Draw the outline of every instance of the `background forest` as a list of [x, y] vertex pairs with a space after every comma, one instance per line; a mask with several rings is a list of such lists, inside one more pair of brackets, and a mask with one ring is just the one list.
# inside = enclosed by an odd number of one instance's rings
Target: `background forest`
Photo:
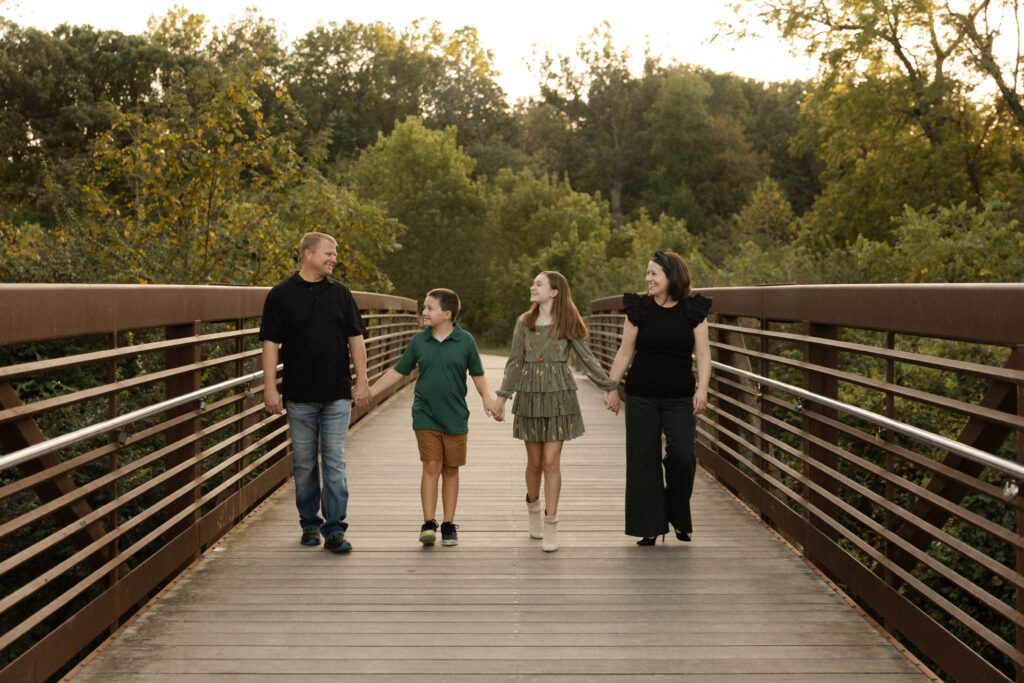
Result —
[[463, 324], [485, 342], [504, 344], [536, 271], [555, 268], [568, 276], [581, 309], [592, 298], [640, 288], [646, 260], [655, 248], [678, 250], [690, 263], [697, 287], [770, 283], [1024, 281], [1024, 112], [1017, 4], [1007, 0], [953, 4], [904, 0], [749, 1], [737, 3], [756, 19], [724, 28], [722, 39], [738, 38], [761, 23], [775, 26], [795, 48], [820, 58], [820, 73], [813, 82], [763, 83], [645, 55], [642, 73], [631, 72], [608, 24], [598, 25], [572, 55], [539, 55], [533, 63], [538, 95], [511, 104], [497, 83], [491, 54], [471, 27], [448, 34], [426, 21], [400, 29], [384, 24], [324, 24], [286, 45], [276, 22], [254, 12], [220, 28], [180, 7], [152, 20], [143, 36], [65, 24], [49, 33], [0, 21], [0, 281], [274, 285], [295, 268], [297, 239], [308, 230], [328, 231], [339, 239], [338, 277], [355, 289], [390, 292], [419, 299], [430, 286], [454, 287], [464, 298]]

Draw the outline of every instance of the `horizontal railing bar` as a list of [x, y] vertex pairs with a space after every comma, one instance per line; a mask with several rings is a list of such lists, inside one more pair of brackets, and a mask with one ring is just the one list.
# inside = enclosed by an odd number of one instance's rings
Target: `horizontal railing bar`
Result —
[[[58, 609], [72, 600], [102, 577], [122, 564], [137, 552], [198, 510], [225, 486], [238, 481], [277, 452], [273, 451], [266, 454], [232, 477], [223, 484], [193, 503], [184, 508], [155, 529], [84, 578], [63, 594], [47, 605], [47, 609], [39, 611], [9, 631], [0, 636], [0, 649], [5, 648], [44, 620]], [[168, 502], [178, 499], [176, 495], [148, 509], [163, 508]], [[112, 533], [117, 533], [126, 527], [120, 527]], [[179, 493], [189, 491], [192, 489], [181, 489]], [[60, 566], [67, 564], [65, 560]]]
[[251, 349], [240, 353], [223, 356], [187, 365], [176, 366], [148, 374], [144, 374], [78, 391], [0, 410], [0, 424], [28, 418], [45, 412], [91, 400], [99, 399], [112, 394], [142, 386], [159, 383], [171, 378], [250, 359], [261, 354], [260, 349]]
[[802, 344], [813, 344], [831, 349], [888, 359], [913, 365], [991, 379], [1024, 384], [1024, 371], [972, 362], [940, 358], [917, 353], [825, 338], [717, 323], [711, 323], [709, 327], [720, 330], [758, 337], [792, 342]]
[[[258, 407], [254, 406], [246, 411], [236, 414], [228, 421], [223, 421], [189, 434], [185, 437], [135, 459], [130, 462], [77, 487], [70, 491], [11, 520], [0, 526], [0, 538], [51, 514], [55, 510], [65, 507], [156, 462], [177, 450], [200, 441], [203, 437], [230, 426], [238, 421], [256, 413]], [[248, 429], [242, 434], [250, 434], [272, 423], [276, 416], [269, 416]], [[145, 486], [154, 481], [162, 483], [167, 477], [168, 470], [136, 488]], [[0, 564], [0, 574], [7, 571], [5, 562]], [[282, 431], [286, 426], [281, 426], [275, 433]]]
[[[851, 425], [815, 413], [808, 416], [823, 425], [831, 427], [852, 438], [865, 442], [870, 442], [873, 447], [962, 485], [989, 498], [998, 499], [1003, 497], [1003, 489], [976, 477], [971, 477], [944, 463], [900, 446], [896, 442], [872, 440], [870, 434], [862, 431]], [[758, 411], [753, 414], [772, 423], [799, 438], [807, 438], [798, 428], [780, 421], [769, 415]], [[777, 397], [766, 394], [763, 399], [779, 407], [794, 410], [793, 404]], [[743, 391], [750, 391], [746, 387], [719, 376], [718, 382]], [[1007, 504], [1019, 508], [1024, 507], [1024, 501], [1010, 500]], [[718, 393], [711, 393], [719, 399], [726, 398]], [[990, 533], [999, 534], [989, 529]], [[719, 415], [726, 416], [721, 411]]]
[[[267, 443], [284, 431], [283, 427], [266, 435], [247, 449], [206, 472], [196, 479], [191, 486], [175, 490], [173, 494], [166, 497], [120, 525], [50, 570], [53, 576], [44, 575], [36, 579], [52, 579], [90, 555], [113, 543], [136, 527], [152, 518], [183, 495], [196, 491], [205, 483], [212, 480], [224, 469], [238, 462], [254, 449]], [[201, 463], [210, 453], [184, 461], [126, 494], [96, 510], [90, 516], [91, 521], [95, 521], [156, 486], [161, 485], [187, 469]], [[4, 563], [4, 573], [30, 557], [23, 557], [28, 553], [35, 554], [45, 547], [45, 540], [39, 542]], [[6, 596], [0, 602], [0, 612], [5, 611], [32, 592], [27, 586]], [[276, 453], [279, 448], [264, 455], [257, 463]], [[132, 553], [123, 550], [119, 555], [130, 557]], [[235, 481], [233, 477], [227, 481]]]
[[[855, 455], [821, 439], [802, 433], [800, 429], [769, 414], [756, 410], [749, 410], [749, 415], [791, 435], [807, 439], [865, 471], [936, 507], [940, 508], [978, 529], [1011, 545], [1024, 547], [1024, 542], [1013, 531], [951, 501], [860, 456]], [[936, 475], [944, 476], [988, 497], [1000, 499], [1002, 492], [998, 487], [965, 475], [936, 461], [932, 461], [890, 443], [873, 441], [868, 434], [838, 422], [844, 428], [843, 433], [878, 449], [909, 461]], [[762, 429], [759, 436], [801, 460], [806, 459], [790, 445], [780, 446], [781, 440]], [[742, 419], [727, 412], [719, 412], [719, 418], [726, 418], [737, 426], [745, 425]], [[712, 393], [717, 399], [738, 407], [748, 407], [721, 393]], [[837, 426], [833, 420], [821, 420], [819, 415], [814, 417], [827, 426]], [[785, 405], [778, 398], [776, 405]], [[908, 455], [918, 456], [911, 459]], [[1018, 501], [1011, 501], [1011, 506]]]
[[[214, 393], [236, 386], [256, 381], [263, 377], [263, 370], [228, 380], [170, 399], [125, 414], [39, 443], [0, 457], [0, 471], [2, 471], [85, 440], [124, 426], [144, 418], [199, 399]], [[282, 369], [284, 365], [278, 365], [278, 370]]]
[[0, 368], [0, 381], [8, 381], [34, 374], [65, 369], [98, 362], [103, 362], [141, 355], [146, 353], [170, 350], [190, 346], [226, 341], [239, 337], [251, 336], [258, 333], [258, 328], [247, 328], [239, 330], [178, 338], [170, 340], [118, 347], [92, 352], [7, 366]]
[[[900, 505], [888, 500], [839, 472], [813, 459], [802, 457], [795, 448], [761, 431], [759, 437], [769, 441], [777, 448], [828, 477], [832, 481], [860, 495], [885, 510], [894, 514], [903, 521], [914, 525], [926, 533], [935, 541], [943, 544], [1020, 588], [1024, 588], [1024, 576], [950, 534], [924, 520], [918, 518]], [[771, 463], [795, 476], [797, 472], [769, 453], [760, 450], [736, 431], [722, 427], [720, 421], [717, 426], [734, 440], [745, 446], [759, 458]], [[908, 552], [912, 546], [904, 539], [895, 535], [888, 529], [872, 530], [897, 547]], [[1018, 549], [1024, 548], [1020, 539], [1012, 539], [1008, 543]], [[870, 519], [858, 510], [854, 518], [863, 518], [861, 522]], [[761, 473], [761, 469], [744, 458], [748, 466]], [[734, 420], [736, 426], [745, 426], [742, 420]], [[839, 455], [853, 464], [859, 465], [855, 460]], [[824, 445], [820, 440], [814, 439], [816, 445]], [[960, 585], [964, 590], [970, 592], [966, 585]], [[804, 472], [799, 478], [807, 479]], [[946, 572], [937, 572], [944, 577]], [[872, 525], [878, 523], [871, 519]], [[969, 583], [969, 579], [962, 580]]]
[[931, 393], [823, 366], [783, 357], [759, 352], [718, 342], [712, 342], [711, 347], [728, 351], [751, 358], [763, 360], [779, 366], [784, 366], [800, 371], [808, 371], [834, 378], [840, 381], [859, 386], [883, 393], [889, 393], [902, 398], [961, 414], [979, 418], [1015, 429], [1024, 429], [1024, 418], [990, 408], [948, 398]]
[[1018, 482], [1024, 481], [1024, 466], [998, 457], [970, 446], [852, 405], [841, 402], [789, 384], [724, 364], [718, 361], [712, 361], [712, 367], [725, 372], [745, 377], [750, 380], [780, 389], [797, 396], [860, 418], [864, 420], [913, 438], [946, 451], [951, 452], [998, 471]]
[[[970, 446], [854, 406], [825, 397], [792, 385], [723, 364], [718, 361], [712, 361], [712, 368], [734, 373], [760, 383], [776, 387], [793, 394], [859, 417], [873, 423], [956, 454], [997, 470], [1019, 482], [1024, 482], [1024, 466], [995, 456]], [[729, 349], [774, 362], [794, 362], [787, 359], [766, 357], [762, 354], [737, 347], [729, 346]], [[1018, 426], [1016, 416], [1007, 416], [1006, 420], [1013, 426]], [[894, 389], [899, 389], [899, 386], [885, 385]]]
[[[209, 457], [209, 453], [195, 458], [191, 458], [180, 463], [106, 503], [70, 525], [56, 531], [0, 563], [0, 576], [64, 540], [88, 525], [101, 520], [112, 512], [117, 511], [137, 498], [160, 486]], [[148, 508], [142, 513], [119, 525], [116, 530], [111, 530], [79, 551], [73, 558], [84, 558], [115, 542], [126, 531], [149, 519], [167, 503], [177, 499], [182, 493], [193, 490], [194, 486], [178, 490], [169, 500]], [[264, 445], [284, 431], [286, 427], [283, 426], [261, 438], [245, 450], [224, 461], [221, 465], [229, 466], [238, 462], [254, 448]], [[91, 490], [110, 484], [111, 473], [91, 484]], [[215, 466], [198, 481], [200, 485], [221, 468]], [[142, 466], [165, 456], [166, 452], [159, 455], [153, 453]], [[161, 450], [170, 451], [179, 448], [178, 443]], [[262, 426], [270, 422], [269, 418], [258, 426]], [[92, 491], [82, 491], [84, 495]], [[123, 476], [119, 471], [117, 478]], [[76, 491], [75, 498], [80, 497]], [[64, 498], [73, 495], [68, 493]]]
[[[919, 592], [933, 604], [969, 628], [1002, 653], [1017, 662], [1024, 662], [1024, 656], [997, 634], [909, 572], [898, 565], [889, 565], [888, 568], [903, 581]], [[883, 554], [858, 536], [849, 535], [849, 530], [806, 498], [797, 494], [774, 477], [747, 463], [749, 468], [758, 472], [758, 476], [789, 499], [797, 503], [867, 555], [879, 564], [885, 566], [886, 560]], [[804, 484], [831, 503], [843, 507], [843, 501], [803, 477], [799, 477]], [[1011, 621], [1019, 623], [1022, 617], [1019, 613], [1014, 613]], [[725, 449], [738, 459], [744, 459], [732, 449]], [[834, 543], [844, 552], [849, 552]]]
[[[0, 501], [25, 489], [33, 488], [43, 482], [49, 480], [112, 454], [117, 451], [134, 445], [165, 431], [171, 427], [188, 422], [203, 414], [234, 404], [245, 398], [244, 394], [236, 393], [208, 404], [205, 410], [197, 409], [186, 412], [136, 432], [128, 433], [123, 443], [108, 443], [68, 460], [64, 460], [54, 465], [27, 477], [23, 477], [0, 489]], [[255, 388], [256, 394], [262, 390], [263, 385]], [[175, 442], [180, 445], [184, 445], [185, 441]]]
[[[237, 385], [249, 383], [263, 377], [263, 370], [236, 378], [140, 409], [126, 414], [43, 442], [0, 457], [0, 471], [6, 470], [19, 464], [66, 447], [157, 413], [201, 398], [208, 395]], [[369, 339], [375, 346], [387, 339], [408, 336], [408, 332], [398, 332]], [[234, 357], [215, 359], [220, 365], [239, 359]], [[241, 354], [235, 354], [242, 359], [250, 357], [259, 352], [255, 350]], [[278, 371], [282, 369], [284, 365], [278, 365]], [[186, 370], [194, 366], [184, 366]], [[151, 374], [147, 379], [154, 379]]]

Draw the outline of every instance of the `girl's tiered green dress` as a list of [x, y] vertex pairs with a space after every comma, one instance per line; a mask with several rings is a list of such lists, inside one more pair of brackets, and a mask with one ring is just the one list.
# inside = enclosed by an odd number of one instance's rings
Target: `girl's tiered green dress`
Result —
[[606, 392], [617, 387], [597, 362], [584, 339], [566, 339], [551, 336], [551, 325], [537, 325], [535, 331], [530, 331], [521, 316], [516, 323], [512, 344], [501, 387], [497, 395], [508, 398], [515, 394], [512, 410], [513, 416], [513, 437], [526, 441], [559, 441], [572, 439], [584, 434], [584, 426], [576, 393], [577, 385], [567, 362], [571, 350], [575, 355], [587, 376]]

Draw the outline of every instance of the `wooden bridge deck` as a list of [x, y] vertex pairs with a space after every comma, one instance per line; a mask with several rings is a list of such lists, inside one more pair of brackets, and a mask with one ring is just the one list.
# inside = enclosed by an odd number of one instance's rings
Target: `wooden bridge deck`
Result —
[[[561, 550], [547, 555], [526, 533], [522, 444], [511, 437], [510, 423], [498, 424], [487, 419], [472, 388], [469, 462], [461, 473], [459, 546], [423, 548], [417, 541], [420, 519], [418, 458], [409, 413], [413, 392], [407, 388], [351, 430], [347, 449], [351, 554], [341, 556], [301, 545], [290, 485], [276, 494], [76, 673], [76, 683], [123, 681], [299, 680], [409, 680], [615, 679], [638, 677], [677, 681], [931, 681], [808, 567], [712, 481], [699, 472], [694, 495], [695, 541], [640, 548], [623, 533], [624, 421], [604, 411], [599, 389], [581, 380], [580, 395], [588, 434], [566, 445], [562, 459]], [[498, 383], [504, 359], [488, 355], [484, 363], [493, 389]]]

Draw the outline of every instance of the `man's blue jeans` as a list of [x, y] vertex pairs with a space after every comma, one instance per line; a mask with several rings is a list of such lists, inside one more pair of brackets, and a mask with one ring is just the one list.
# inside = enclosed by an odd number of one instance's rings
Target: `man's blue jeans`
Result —
[[348, 525], [345, 521], [348, 495], [344, 455], [344, 450], [351, 413], [351, 400], [345, 399], [323, 403], [305, 403], [286, 401], [286, 407], [292, 444], [296, 502], [302, 528], [318, 527], [325, 537], [336, 532], [344, 533]]

